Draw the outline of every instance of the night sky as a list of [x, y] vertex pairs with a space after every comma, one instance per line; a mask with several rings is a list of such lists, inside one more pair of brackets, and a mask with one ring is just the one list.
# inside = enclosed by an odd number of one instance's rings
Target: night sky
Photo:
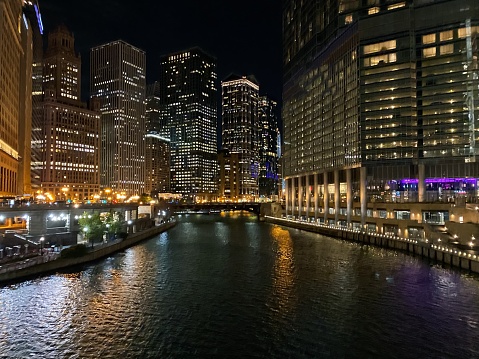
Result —
[[219, 82], [232, 72], [242, 75], [255, 75], [260, 84], [260, 94], [267, 94], [279, 103], [281, 99], [282, 64], [281, 53], [281, 0], [243, 0], [239, 1], [221, 0], [181, 0], [163, 1], [141, 0], [83, 0], [79, 1], [57, 0], [40, 0], [40, 7], [46, 33], [62, 22], [74, 33], [76, 51], [82, 55], [82, 91], [83, 101], [88, 96], [89, 52], [91, 47], [115, 40], [121, 39], [145, 51], [147, 58], [147, 84], [159, 79], [159, 61], [161, 55], [198, 46], [217, 58]]

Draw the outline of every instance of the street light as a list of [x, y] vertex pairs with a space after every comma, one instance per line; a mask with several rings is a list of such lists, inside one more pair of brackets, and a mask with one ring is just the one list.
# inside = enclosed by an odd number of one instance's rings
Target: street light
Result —
[[84, 241], [87, 241], [87, 237], [88, 227], [84, 227], [83, 229], [84, 235]]
[[44, 237], [40, 237], [40, 246], [41, 246], [40, 250], [42, 257], [43, 255], [43, 247]]

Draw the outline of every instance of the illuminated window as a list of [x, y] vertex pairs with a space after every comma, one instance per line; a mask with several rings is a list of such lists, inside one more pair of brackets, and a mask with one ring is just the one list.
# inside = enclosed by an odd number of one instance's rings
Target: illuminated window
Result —
[[453, 44], [450, 44], [446, 45], [440, 46], [440, 54], [443, 55], [448, 54], [452, 54], [454, 52], [454, 48]]
[[444, 31], [440, 33], [440, 41], [445, 41], [454, 39], [453, 38], [453, 31], [451, 30], [447, 31]]
[[388, 6], [388, 10], [391, 10], [399, 8], [405, 7], [406, 3], [404, 2], [400, 2], [402, 3], [393, 4]]
[[371, 57], [364, 60], [364, 65], [367, 66], [375, 66], [382, 63], [392, 63], [397, 61], [396, 54], [397, 53], [390, 53], [392, 54], [388, 54], [376, 56]]
[[394, 49], [396, 48], [396, 40], [389, 40], [391, 41], [387, 41], [379, 43], [363, 46], [363, 52], [365, 55], [382, 51]]
[[350, 14], [346, 16], [345, 19], [345, 24], [349, 24], [352, 23], [353, 19], [352, 14]]
[[368, 15], [370, 15], [378, 13], [380, 10], [380, 8], [378, 7], [373, 7], [368, 10]]
[[[458, 37], [461, 38], [465, 38], [467, 35], [467, 28], [461, 28], [459, 29], [458, 30]], [[479, 26], [473, 26], [469, 29], [471, 29], [471, 35], [479, 32]]]
[[425, 58], [432, 57], [436, 56], [436, 47], [429, 47], [431, 48], [427, 48], [423, 49], [423, 57]]
[[436, 34], [431, 34], [427, 35], [423, 35], [422, 37], [422, 41], [424, 45], [425, 44], [435, 43]]

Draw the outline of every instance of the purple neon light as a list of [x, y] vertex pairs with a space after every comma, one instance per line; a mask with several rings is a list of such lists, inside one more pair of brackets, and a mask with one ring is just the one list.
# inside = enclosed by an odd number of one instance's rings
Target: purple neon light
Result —
[[[478, 180], [477, 178], [426, 178], [424, 183], [455, 183], [462, 182], [472, 184], [476, 184]], [[399, 181], [402, 184], [416, 184], [418, 183], [418, 179], [403, 179]]]

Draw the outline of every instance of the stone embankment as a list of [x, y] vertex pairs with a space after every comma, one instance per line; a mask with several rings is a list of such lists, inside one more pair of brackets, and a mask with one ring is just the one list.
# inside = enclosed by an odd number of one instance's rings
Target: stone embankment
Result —
[[129, 235], [126, 239], [107, 245], [96, 248], [85, 255], [77, 258], [60, 258], [39, 263], [35, 261], [35, 265], [26, 265], [18, 264], [15, 270], [2, 272], [0, 269], [0, 283], [18, 280], [39, 275], [53, 272], [70, 267], [83, 264], [97, 260], [132, 246], [143, 240], [150, 238], [171, 228], [176, 225], [176, 221], [172, 221]]
[[444, 245], [440, 245], [404, 238], [374, 233], [366, 233], [351, 229], [347, 229], [305, 222], [301, 222], [275, 217], [265, 216], [265, 221], [267, 222], [294, 228], [317, 233], [332, 237], [391, 249], [400, 250], [414, 255], [418, 255], [427, 258], [449, 265], [474, 272], [479, 274], [479, 255], [472, 251], [466, 251]]

